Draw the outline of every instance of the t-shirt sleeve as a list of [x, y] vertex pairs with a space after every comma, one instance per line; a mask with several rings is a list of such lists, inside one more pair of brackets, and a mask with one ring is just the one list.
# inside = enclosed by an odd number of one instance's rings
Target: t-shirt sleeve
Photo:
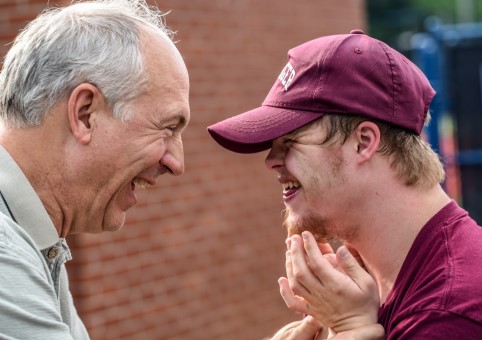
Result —
[[62, 320], [59, 309], [59, 303], [46, 265], [28, 235], [11, 221], [0, 214], [0, 254], [0, 338], [5, 339], [72, 339], [69, 328]]
[[388, 335], [387, 339], [434, 339], [458, 339], [462, 340], [481, 339], [482, 333], [482, 325], [479, 323], [461, 316], [455, 313], [444, 311], [432, 310], [412, 314], [405, 317], [395, 325]]

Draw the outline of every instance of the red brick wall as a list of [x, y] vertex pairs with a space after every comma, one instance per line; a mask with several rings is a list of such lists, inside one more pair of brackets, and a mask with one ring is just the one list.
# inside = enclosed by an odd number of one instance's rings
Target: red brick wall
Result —
[[[278, 291], [277, 278], [284, 274], [284, 231], [281, 226], [282, 216], [281, 190], [273, 175], [265, 169], [263, 161], [266, 154], [238, 155], [225, 151], [211, 140], [206, 131], [206, 125], [259, 105], [286, 62], [286, 53], [289, 48], [320, 35], [349, 32], [351, 28], [364, 27], [364, 2], [359, 0], [156, 0], [162, 11], [172, 10], [167, 17], [167, 24], [177, 32], [176, 41], [190, 71], [192, 120], [184, 135], [186, 174], [180, 177], [162, 176], [156, 187], [140, 193], [140, 203], [131, 211], [124, 229], [112, 234], [69, 236], [74, 259], [68, 266], [72, 289], [78, 310], [90, 332], [92, 339], [260, 339], [271, 334], [284, 323], [298, 317], [286, 309]], [[44, 8], [48, 0], [0, 0], [0, 55], [7, 51], [6, 43], [12, 40], [17, 30]], [[49, 0], [51, 5], [62, 2]]]

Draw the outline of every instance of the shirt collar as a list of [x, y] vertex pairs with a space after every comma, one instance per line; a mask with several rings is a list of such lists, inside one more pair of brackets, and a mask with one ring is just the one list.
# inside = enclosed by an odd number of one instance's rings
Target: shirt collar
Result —
[[40, 250], [51, 246], [57, 243], [59, 239], [58, 233], [51, 219], [37, 194], [24, 174], [9, 153], [0, 145], [0, 190], [6, 201], [13, 216], [18, 224], [30, 235], [37, 245]]

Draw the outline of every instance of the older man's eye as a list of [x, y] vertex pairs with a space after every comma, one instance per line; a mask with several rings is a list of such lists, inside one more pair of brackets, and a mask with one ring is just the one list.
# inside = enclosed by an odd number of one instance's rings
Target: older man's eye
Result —
[[162, 128], [171, 132], [175, 132], [177, 128], [177, 126], [175, 125], [171, 126], [165, 126]]

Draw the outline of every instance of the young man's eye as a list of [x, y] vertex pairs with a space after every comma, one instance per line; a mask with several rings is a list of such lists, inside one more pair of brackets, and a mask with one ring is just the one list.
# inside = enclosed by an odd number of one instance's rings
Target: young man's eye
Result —
[[290, 147], [294, 142], [294, 140], [290, 138], [289, 139], [285, 139], [283, 142], [283, 145], [286, 147]]

